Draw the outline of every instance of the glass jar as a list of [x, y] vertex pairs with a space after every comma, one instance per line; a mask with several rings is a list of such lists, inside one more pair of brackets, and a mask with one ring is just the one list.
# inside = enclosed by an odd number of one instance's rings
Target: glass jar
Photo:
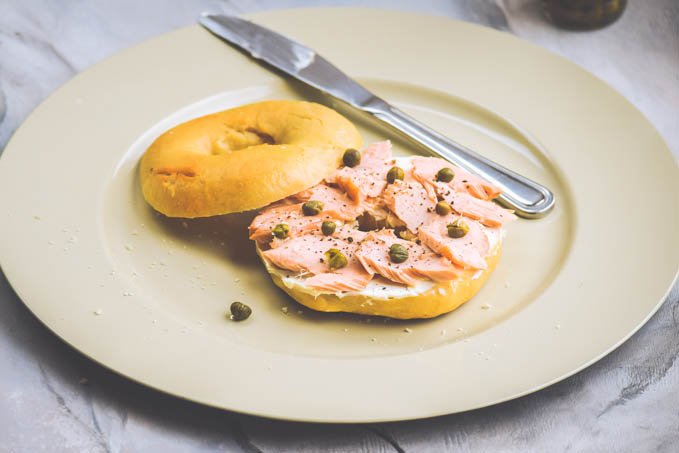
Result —
[[617, 20], [622, 14], [627, 4], [627, 0], [542, 0], [542, 6], [544, 14], [555, 24], [561, 28], [581, 30], [591, 30], [601, 28], [610, 24]]

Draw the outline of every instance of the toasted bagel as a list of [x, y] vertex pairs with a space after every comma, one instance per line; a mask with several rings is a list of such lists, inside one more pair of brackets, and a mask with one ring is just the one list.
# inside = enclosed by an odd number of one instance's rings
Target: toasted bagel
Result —
[[239, 212], [259, 208], [317, 184], [337, 168], [343, 152], [349, 148], [361, 148], [362, 141], [359, 133], [354, 125], [335, 111], [316, 103], [284, 100], [276, 100], [255, 103], [193, 119], [168, 130], [155, 140], [142, 157], [139, 168], [140, 180], [143, 196], [152, 207], [169, 217], [197, 218]]

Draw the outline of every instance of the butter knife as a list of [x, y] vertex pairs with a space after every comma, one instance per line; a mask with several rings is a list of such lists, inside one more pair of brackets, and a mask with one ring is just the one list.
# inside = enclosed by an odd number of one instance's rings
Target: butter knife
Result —
[[372, 93], [352, 79], [313, 50], [267, 28], [235, 16], [203, 14], [199, 23], [216, 36], [241, 49], [256, 59], [260, 60], [300, 81], [376, 118], [431, 152], [483, 178], [500, 188], [504, 193], [496, 200], [506, 207], [515, 210], [516, 214], [525, 218], [538, 218], [548, 213], [554, 206], [554, 195], [549, 189], [484, 157], [426, 126]]

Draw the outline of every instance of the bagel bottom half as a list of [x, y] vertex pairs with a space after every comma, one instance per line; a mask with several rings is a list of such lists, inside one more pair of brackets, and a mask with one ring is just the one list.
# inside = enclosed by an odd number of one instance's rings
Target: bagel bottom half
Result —
[[464, 270], [459, 277], [454, 280], [434, 283], [431, 287], [417, 294], [402, 296], [376, 297], [369, 294], [366, 290], [349, 292], [342, 294], [320, 293], [300, 285], [286, 285], [281, 272], [264, 260], [258, 246], [257, 251], [274, 283], [299, 303], [313, 310], [324, 312], [344, 312], [386, 317], [398, 319], [409, 319], [432, 318], [452, 311], [471, 299], [479, 291], [495, 268], [501, 254], [501, 241], [495, 247], [491, 254], [486, 258], [487, 268], [481, 271], [469, 270]]

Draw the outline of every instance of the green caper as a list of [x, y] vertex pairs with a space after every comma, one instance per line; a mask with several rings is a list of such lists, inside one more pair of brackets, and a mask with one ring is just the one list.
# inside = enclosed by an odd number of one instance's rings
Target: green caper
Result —
[[447, 225], [447, 229], [448, 235], [452, 238], [461, 238], [465, 236], [469, 231], [469, 227], [466, 223], [459, 219], [457, 219], [452, 223]]
[[348, 265], [347, 259], [344, 254], [335, 248], [331, 248], [324, 254], [329, 268], [334, 270], [339, 269], [344, 267]]
[[435, 209], [437, 214], [444, 216], [448, 214], [452, 211], [451, 205], [444, 201], [439, 201], [436, 205]]
[[386, 177], [388, 183], [393, 184], [397, 179], [399, 180], [403, 180], [405, 175], [404, 174], [404, 170], [397, 166], [393, 166], [388, 172]]
[[273, 228], [272, 232], [275, 237], [279, 239], [285, 239], [289, 234], [289, 227], [287, 224], [283, 223], [282, 224], [278, 224]]
[[361, 154], [357, 149], [350, 148], [345, 151], [343, 157], [343, 162], [345, 166], [350, 167], [354, 167], [361, 163]]
[[242, 321], [248, 318], [252, 313], [252, 309], [248, 306], [240, 302], [236, 301], [231, 304], [230, 309], [231, 315], [231, 319], [235, 321]]
[[321, 226], [321, 230], [322, 232], [325, 236], [329, 236], [333, 234], [336, 230], [336, 226], [335, 222], [331, 221], [324, 221]]
[[379, 218], [373, 214], [365, 210], [361, 215], [356, 218], [358, 225], [359, 230], [364, 231], [369, 231], [378, 230], [387, 226], [387, 221], [386, 217]]
[[445, 167], [440, 169], [437, 173], [436, 178], [437, 180], [443, 182], [447, 182], [445, 183], [452, 181], [455, 175], [455, 174], [452, 168], [448, 167]]
[[408, 258], [409, 254], [407, 248], [400, 244], [392, 244], [389, 249], [389, 256], [391, 261], [395, 263], [401, 263], [405, 262]]
[[321, 201], [311, 200], [303, 204], [302, 209], [305, 216], [313, 216], [319, 214], [323, 209], [324, 205]]

